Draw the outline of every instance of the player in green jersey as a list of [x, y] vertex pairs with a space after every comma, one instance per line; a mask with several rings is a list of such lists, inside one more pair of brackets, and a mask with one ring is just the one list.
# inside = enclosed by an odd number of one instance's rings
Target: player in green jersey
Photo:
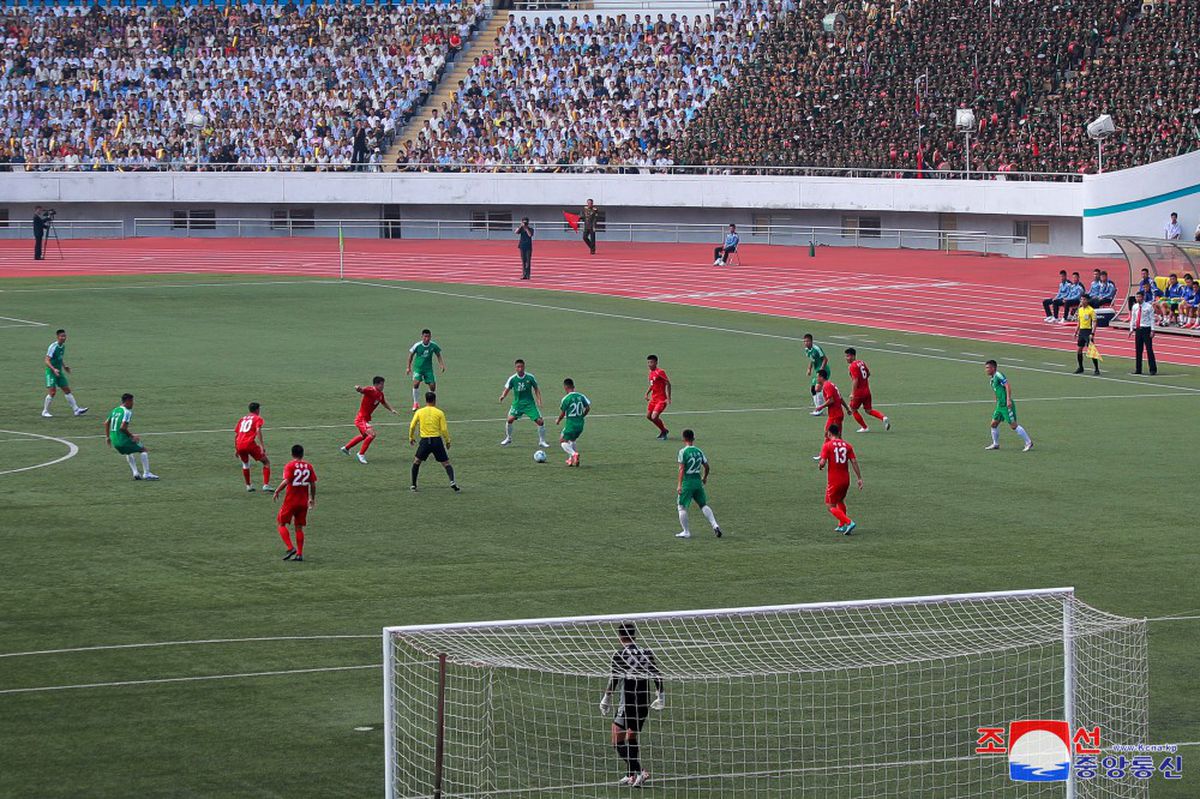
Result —
[[560, 446], [568, 456], [565, 465], [579, 467], [579, 456], [577, 442], [583, 431], [586, 417], [592, 408], [589, 398], [576, 390], [573, 379], [567, 377], [562, 384], [565, 394], [560, 403], [560, 413], [555, 424], [561, 424], [565, 417], [566, 421], [561, 433]]
[[819, 409], [824, 400], [818, 392], [817, 375], [822, 375], [826, 380], [831, 376], [827, 357], [822, 348], [814, 343], [813, 335], [806, 333], [803, 338], [805, 356], [810, 360], [806, 373], [810, 380], [810, 393], [812, 397], [814, 409], [810, 415], [819, 416], [823, 411]]
[[513, 399], [506, 421], [505, 438], [500, 442], [500, 446], [508, 446], [512, 441], [513, 423], [522, 416], [528, 416], [537, 426], [539, 442], [539, 447], [544, 448], [548, 447], [545, 437], [544, 421], [540, 410], [542, 402], [540, 391], [536, 378], [525, 370], [525, 363], [521, 358], [514, 361], [515, 373], [509, 377], [499, 398], [502, 404], [511, 392]]
[[47, 391], [43, 406], [42, 417], [51, 418], [50, 405], [60, 387], [76, 417], [87, 413], [88, 408], [79, 406], [69, 385], [68, 375], [71, 371], [70, 367], [65, 364], [65, 348], [67, 337], [65, 329], [58, 329], [56, 333], [56, 340], [50, 344], [44, 359], [45, 369], [45, 383]]
[[[105, 436], [107, 443], [119, 453], [126, 456], [135, 480], [159, 480], [158, 476], [149, 471], [149, 459], [147, 449], [140, 443], [140, 437], [132, 433], [129, 428], [134, 400], [133, 394], [126, 393], [121, 396], [121, 403], [111, 411], [105, 422]], [[142, 470], [140, 475], [138, 471], [135, 455], [140, 455]]]
[[687, 539], [691, 537], [687, 507], [694, 500], [719, 539], [723, 534], [708, 503], [705, 487], [710, 471], [709, 463], [705, 455], [694, 443], [694, 432], [690, 429], [685, 429], [681, 435], [685, 446], [678, 452], [677, 461], [679, 465], [677, 483], [678, 509], [681, 531], [676, 534], [676, 538]]
[[421, 335], [421, 339], [410, 347], [406, 371], [406, 375], [411, 375], [413, 379], [413, 402], [412, 411], [420, 409], [420, 395], [419, 390], [422, 382], [427, 384], [429, 391], [436, 392], [436, 380], [433, 367], [433, 360], [435, 356], [443, 374], [446, 369], [440, 346], [431, 337], [430, 329], [423, 329]]
[[1018, 422], [1011, 386], [1005, 375], [999, 371], [996, 360], [988, 360], [985, 364], [985, 373], [989, 377], [991, 387], [996, 397], [997, 403], [991, 422], [991, 444], [985, 447], [986, 450], [996, 450], [1000, 449], [999, 436], [999, 425], [1006, 421], [1010, 426], [1023, 440], [1025, 444], [1023, 451], [1030, 451], [1033, 447], [1032, 439], [1026, 431]]

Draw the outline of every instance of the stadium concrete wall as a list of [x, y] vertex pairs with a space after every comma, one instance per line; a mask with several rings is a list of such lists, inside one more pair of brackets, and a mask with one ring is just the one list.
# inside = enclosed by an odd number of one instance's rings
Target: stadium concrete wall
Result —
[[1151, 237], [1162, 237], [1171, 211], [1178, 212], [1184, 239], [1192, 240], [1200, 220], [1200, 151], [1140, 167], [1085, 178], [1083, 185], [1084, 201], [1082, 215], [1084, 240], [1089, 252], [1119, 252], [1118, 248], [1110, 241], [1098, 239], [1100, 235], [1111, 234]]
[[[1029, 255], [1113, 252], [1101, 234], [1161, 235], [1169, 210], [1178, 210], [1187, 238], [1200, 220], [1200, 152], [1156, 164], [1086, 178], [1081, 182], [914, 180], [793, 176], [557, 174], [156, 173], [32, 172], [0, 176], [0, 204], [14, 221], [28, 218], [34, 204], [58, 206], [61, 219], [121, 219], [124, 235], [280, 235], [266, 221], [207, 231], [135, 225], [135, 219], [166, 218], [178, 210], [211, 209], [219, 219], [267, 220], [278, 209], [310, 209], [317, 219], [359, 220], [347, 236], [382, 236], [384, 209], [404, 221], [391, 232], [404, 237], [507, 237], [506, 229], [478, 230], [467, 225], [417, 224], [417, 219], [450, 222], [488, 213], [552, 221], [590, 197], [606, 210], [613, 238], [710, 241], [717, 235], [716, 226], [737, 223], [747, 242], [806, 243], [809, 236], [755, 233], [764, 224], [843, 228], [856, 217], [876, 217], [881, 228], [978, 231], [997, 236], [1013, 236], [1018, 222], [1046, 223], [1049, 240], [1029, 245]], [[884, 238], [854, 241], [867, 246], [937, 246], [937, 240]], [[618, 230], [625, 223], [654, 224], [656, 230]], [[707, 226], [704, 230], [678, 229], [688, 224]], [[560, 231], [543, 228], [543, 237], [560, 235]], [[832, 243], [849, 243], [837, 233]]]

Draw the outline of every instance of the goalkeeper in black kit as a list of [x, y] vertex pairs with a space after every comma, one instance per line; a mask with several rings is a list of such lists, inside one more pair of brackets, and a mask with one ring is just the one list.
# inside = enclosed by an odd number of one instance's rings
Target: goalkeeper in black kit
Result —
[[[613, 654], [611, 661], [611, 677], [600, 704], [600, 711], [607, 716], [612, 707], [612, 694], [620, 686], [620, 701], [612, 722], [612, 744], [618, 754], [627, 765], [627, 775], [617, 783], [623, 786], [642, 787], [649, 781], [650, 773], [641, 766], [638, 736], [651, 710], [660, 711], [665, 707], [663, 684], [653, 653], [648, 649], [639, 647], [635, 642], [636, 628], [632, 622], [624, 622], [616, 629], [621, 648]], [[650, 682], [655, 686], [655, 699], [650, 698]]]

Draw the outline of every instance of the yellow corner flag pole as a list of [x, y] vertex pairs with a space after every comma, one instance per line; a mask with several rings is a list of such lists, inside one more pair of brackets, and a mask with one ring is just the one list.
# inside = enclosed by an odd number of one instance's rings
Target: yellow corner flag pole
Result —
[[344, 235], [342, 225], [339, 221], [338, 233], [339, 231], [339, 279], [344, 281]]

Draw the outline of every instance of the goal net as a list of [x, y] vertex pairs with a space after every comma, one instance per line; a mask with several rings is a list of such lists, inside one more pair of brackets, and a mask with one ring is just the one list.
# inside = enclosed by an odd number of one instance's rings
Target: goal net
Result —
[[980, 727], [1004, 727], [1016, 720], [1065, 720], [1074, 729], [1101, 727], [1103, 747], [1146, 742], [1148, 685], [1145, 621], [1108, 615], [1077, 600], [1071, 588], [781, 606], [385, 628], [386, 791], [389, 798], [526, 796], [611, 797], [628, 770], [609, 737], [623, 692], [619, 684], [607, 715], [599, 707], [612, 673], [619, 624], [633, 623], [638, 648], [652, 651], [664, 686], [665, 708], [650, 712], [638, 737], [641, 759], [656, 797], [923, 797], [1143, 797], [1146, 780], [1071, 779], [1066, 783], [1028, 783], [1016, 794], [1004, 756], [976, 754]]

